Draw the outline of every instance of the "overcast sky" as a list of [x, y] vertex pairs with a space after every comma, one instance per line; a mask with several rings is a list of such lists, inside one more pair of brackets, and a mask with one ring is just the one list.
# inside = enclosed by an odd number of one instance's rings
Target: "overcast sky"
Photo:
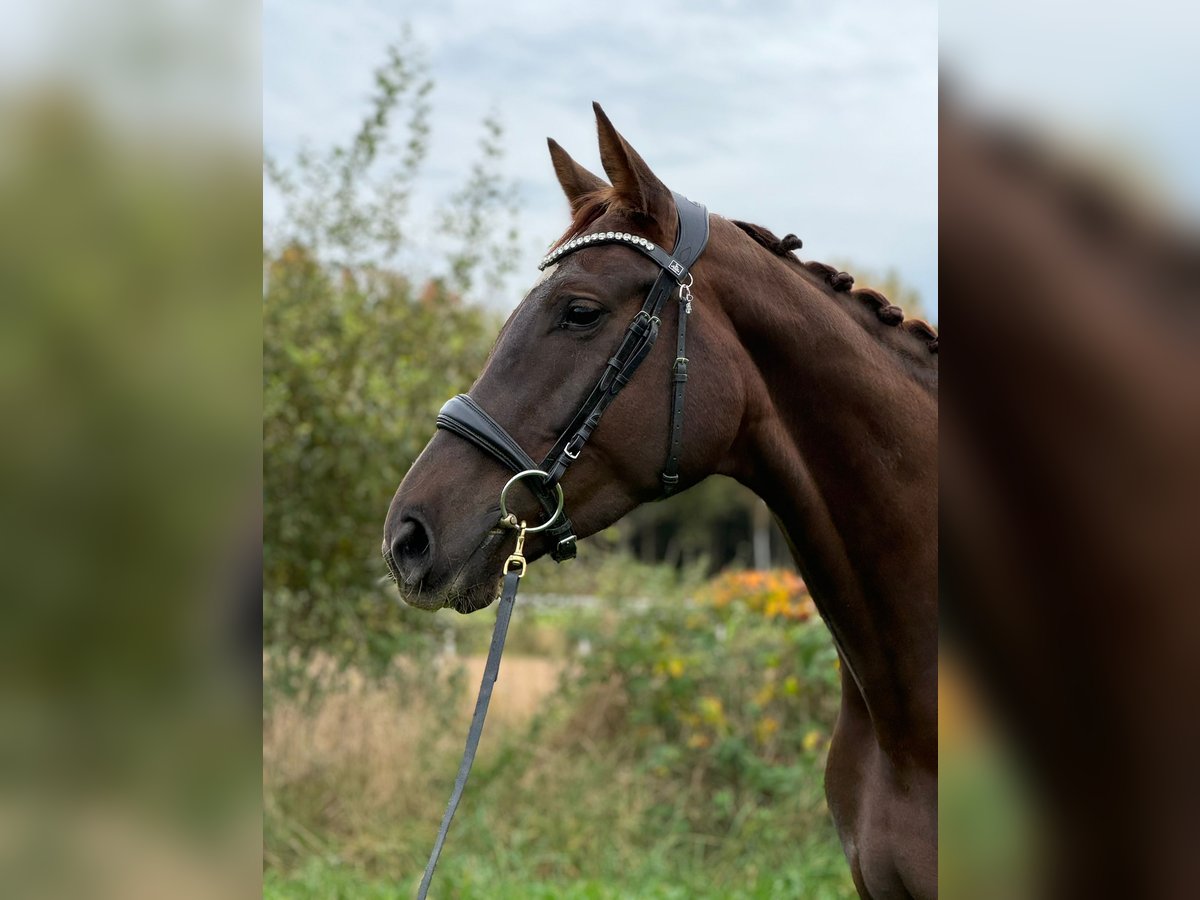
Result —
[[[505, 127], [505, 172], [519, 184], [523, 262], [510, 291], [489, 300], [501, 309], [513, 306], [536, 273], [535, 262], [567, 223], [567, 209], [548, 160], [544, 138], [552, 136], [583, 164], [601, 174], [590, 101], [599, 100], [617, 127], [667, 184], [723, 214], [760, 223], [780, 234], [795, 232], [805, 241], [802, 258], [855, 263], [876, 272], [894, 268], [933, 311], [937, 303], [937, 10], [933, 1], [866, 0], [857, 3], [805, 2], [706, 3], [656, 2], [589, 4], [447, 2], [415, 4], [362, 0], [266, 0], [263, 19], [264, 139], [267, 152], [286, 160], [304, 138], [319, 146], [350, 136], [366, 108], [372, 69], [407, 21], [428, 53], [434, 79], [432, 148], [420, 187], [425, 204], [445, 197], [466, 179], [483, 115], [495, 109]], [[278, 211], [277, 198], [266, 197], [267, 218]]]

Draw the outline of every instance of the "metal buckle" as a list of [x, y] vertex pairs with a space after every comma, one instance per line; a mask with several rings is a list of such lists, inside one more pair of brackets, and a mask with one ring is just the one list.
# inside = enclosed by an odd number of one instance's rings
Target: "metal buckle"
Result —
[[571, 447], [580, 436], [579, 434], [576, 434], [564, 449], [563, 452], [567, 457], [574, 461], [578, 458], [584, 446], [584, 442], [581, 441], [579, 446], [573, 454], [571, 451]]
[[[518, 578], [523, 578], [527, 567], [524, 555], [524, 546], [526, 534], [528, 530], [526, 523], [522, 522], [517, 526], [518, 530], [516, 545], [513, 553], [506, 560], [502, 570], [504, 575], [517, 571]], [[506, 517], [505, 522], [509, 522], [510, 518], [515, 519], [515, 517]], [[514, 565], [519, 566], [519, 570], [509, 567]]]
[[692, 273], [688, 272], [688, 281], [680, 284], [679, 291], [680, 300], [683, 305], [683, 313], [690, 316], [693, 296], [691, 290], [694, 280]]

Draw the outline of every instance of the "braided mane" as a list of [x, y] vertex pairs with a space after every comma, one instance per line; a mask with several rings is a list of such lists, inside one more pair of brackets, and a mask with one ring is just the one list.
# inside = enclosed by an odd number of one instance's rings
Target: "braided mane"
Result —
[[832, 293], [845, 294], [861, 303], [873, 312], [878, 320], [889, 326], [898, 326], [901, 331], [914, 336], [923, 342], [930, 354], [938, 354], [938, 333], [924, 321], [912, 319], [906, 320], [902, 309], [892, 303], [879, 292], [871, 288], [853, 289], [854, 277], [826, 264], [814, 261], [803, 262], [791, 252], [802, 247], [802, 240], [792, 233], [780, 238], [761, 226], [738, 220], [730, 221], [769, 251], [803, 270], [829, 288]]
[[[729, 220], [762, 246], [800, 268], [836, 294], [844, 294], [858, 301], [873, 312], [879, 321], [889, 326], [898, 326], [899, 331], [913, 336], [922, 342], [930, 354], [938, 354], [939, 334], [923, 320], [905, 319], [903, 310], [874, 289], [867, 288], [853, 289], [854, 277], [827, 264], [814, 261], [803, 262], [791, 252], [802, 247], [802, 240], [792, 233], [780, 238], [764, 227], [739, 220]], [[577, 206], [571, 223], [559, 239], [550, 246], [548, 253], [581, 234], [605, 213], [620, 204], [619, 198], [613, 188], [605, 188], [585, 195]]]

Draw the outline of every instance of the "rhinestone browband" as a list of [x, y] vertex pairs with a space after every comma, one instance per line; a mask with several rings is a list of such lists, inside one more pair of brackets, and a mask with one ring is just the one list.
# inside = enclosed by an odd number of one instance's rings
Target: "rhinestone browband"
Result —
[[608, 231], [610, 232], [599, 232], [573, 239], [561, 245], [542, 259], [538, 269], [542, 269], [558, 261], [561, 257], [578, 248], [597, 241], [610, 242], [620, 241], [641, 247], [651, 252], [656, 249], [653, 243], [644, 238], [628, 233]]

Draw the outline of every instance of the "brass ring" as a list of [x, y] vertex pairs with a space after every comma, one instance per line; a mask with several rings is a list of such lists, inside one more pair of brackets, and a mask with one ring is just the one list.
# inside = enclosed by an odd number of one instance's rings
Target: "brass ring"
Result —
[[[549, 479], [549, 474], [539, 469], [530, 469], [521, 471], [508, 480], [502, 489], [500, 495], [500, 505], [501, 521], [504, 522], [509, 516], [506, 503], [506, 495], [513, 484], [530, 475], [541, 475], [544, 481]], [[526, 532], [531, 534], [543, 531], [552, 526], [558, 519], [562, 512], [564, 503], [563, 492], [560, 484], [554, 485], [557, 496], [557, 508], [549, 520], [537, 526], [524, 528]]]

